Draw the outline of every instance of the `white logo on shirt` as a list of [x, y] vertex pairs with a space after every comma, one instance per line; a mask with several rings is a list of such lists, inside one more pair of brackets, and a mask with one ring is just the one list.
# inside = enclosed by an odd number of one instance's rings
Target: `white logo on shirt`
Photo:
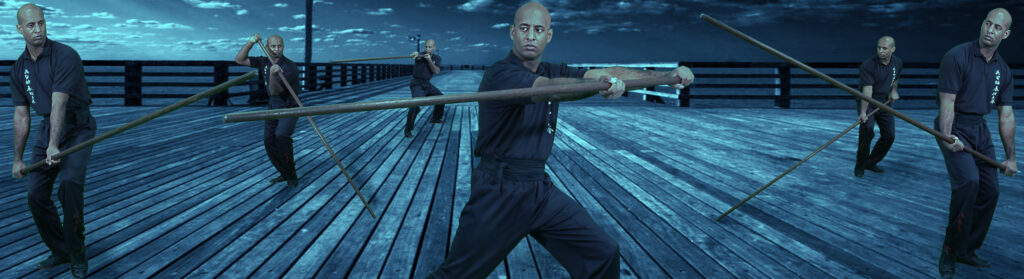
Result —
[[1000, 78], [1000, 74], [999, 70], [995, 70], [997, 71], [994, 73], [995, 77], [994, 86], [991, 97], [990, 104], [995, 104], [996, 100], [996, 98], [999, 92]]
[[890, 87], [895, 86], [896, 76], [896, 69], [894, 66], [892, 69], [892, 79]]
[[34, 92], [31, 86], [30, 87], [31, 82], [30, 77], [30, 73], [28, 69], [24, 69], [24, 74], [26, 90], [30, 96], [31, 104], [35, 104], [36, 102], [34, 96]]

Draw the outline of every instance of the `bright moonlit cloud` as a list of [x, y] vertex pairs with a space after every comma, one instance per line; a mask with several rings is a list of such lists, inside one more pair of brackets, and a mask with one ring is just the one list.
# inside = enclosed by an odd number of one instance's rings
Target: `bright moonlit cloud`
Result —
[[393, 9], [391, 8], [380, 8], [376, 11], [371, 11], [367, 13], [370, 15], [385, 15], [389, 14], [393, 12]]
[[467, 2], [458, 6], [458, 9], [463, 11], [472, 12], [480, 10], [490, 5], [494, 1], [490, 0], [471, 0]]

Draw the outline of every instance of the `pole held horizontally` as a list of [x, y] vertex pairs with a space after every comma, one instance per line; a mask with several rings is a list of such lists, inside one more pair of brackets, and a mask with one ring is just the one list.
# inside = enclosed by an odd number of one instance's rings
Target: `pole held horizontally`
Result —
[[[88, 140], [66, 149], [54, 155], [52, 159], [59, 159], [111, 137], [180, 108], [199, 100], [213, 95], [252, 78], [257, 76], [257, 72], [254, 70], [199, 93], [150, 113], [116, 128], [103, 133]], [[21, 171], [23, 175], [27, 174], [31, 171], [45, 165], [45, 160], [33, 163]]]
[[[358, 187], [347, 171], [318, 127], [311, 117], [307, 116], [306, 118], [315, 132], [319, 137], [325, 147], [342, 172], [365, 207], [372, 217], [376, 219], [376, 215], [369, 205], [368, 202], [362, 194]], [[282, 72], [278, 72], [279, 83], [280, 81], [289, 92], [299, 107], [303, 107], [302, 103]], [[258, 44], [268, 58], [272, 65], [276, 65], [270, 58], [271, 56], [269, 51], [261, 41], [257, 41]]]
[[408, 58], [412, 58], [414, 57], [410, 55], [406, 55], [404, 56], [395, 56], [375, 57], [363, 58], [349, 59], [333, 60], [329, 62], [332, 63], [343, 63], [356, 62], [365, 61], [382, 60], [397, 59]]
[[[531, 88], [511, 89], [462, 94], [455, 94], [376, 101], [337, 104], [292, 108], [279, 109], [228, 114], [224, 116], [224, 121], [229, 123], [317, 115], [391, 109], [470, 102], [503, 100], [568, 93], [606, 90], [611, 85], [607, 82], [599, 81]], [[623, 81], [627, 89], [644, 88], [667, 84], [675, 84], [680, 82], [679, 77], [662, 77], [628, 80]]]
[[[797, 163], [751, 194], [746, 198], [716, 218], [716, 221], [720, 221], [729, 214], [775, 183], [795, 169], [826, 148], [857, 126], [861, 124], [859, 118], [858, 120], [810, 154]], [[867, 114], [868, 118], [880, 110], [879, 108], [875, 108], [871, 113]], [[886, 104], [893, 102], [890, 99]]]
[[[863, 95], [847, 85], [793, 58], [729, 26], [706, 14], [701, 14], [700, 18], [750, 43], [823, 80], [870, 104], [911, 124], [914, 126], [939, 138], [946, 142], [951, 143], [956, 142], [952, 137], [944, 135], [932, 128], [921, 123], [878, 101]], [[963, 150], [984, 161], [994, 167], [1005, 170], [1006, 166], [999, 162], [966, 146], [965, 145]]]

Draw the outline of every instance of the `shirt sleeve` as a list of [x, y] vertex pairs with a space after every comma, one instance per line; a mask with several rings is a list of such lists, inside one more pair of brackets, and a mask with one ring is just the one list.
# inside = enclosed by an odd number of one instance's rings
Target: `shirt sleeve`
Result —
[[1012, 106], [1013, 102], [1014, 88], [1014, 80], [1011, 69], [1005, 68], [1007, 73], [1010, 73], [1007, 77], [1005, 82], [1003, 82], [1003, 88], [1000, 89], [1000, 94], [997, 99], [995, 103], [996, 106]]
[[12, 66], [9, 85], [11, 94], [11, 99], [14, 106], [28, 106], [30, 102], [27, 100], [26, 95], [24, 88], [23, 82], [19, 82], [19, 80], [15, 75], [23, 75], [23, 69], [21, 73], [15, 73], [17, 66]]
[[556, 77], [573, 78], [583, 78], [588, 69], [582, 69], [574, 67], [571, 67], [564, 63], [559, 65]]
[[[86, 94], [79, 89], [79, 86], [85, 82], [84, 78], [83, 65], [79, 54], [74, 50], [70, 48], [66, 48], [50, 59], [57, 59], [53, 75], [53, 81], [52, 92], [62, 92], [68, 94]], [[87, 100], [89, 96], [77, 96], [86, 98]]]
[[435, 65], [440, 68], [442, 64], [442, 57], [440, 56], [436, 56], [436, 55], [431, 59], [433, 60]]
[[939, 75], [938, 90], [941, 94], [942, 92], [955, 94], [960, 91], [962, 84], [962, 72], [961, 72], [959, 60], [954, 53], [955, 50], [952, 50], [943, 57], [939, 70]]
[[[489, 72], [485, 74], [484, 78], [479, 91], [489, 91], [507, 89], [531, 88], [536, 80], [541, 76], [535, 73], [513, 67], [505, 67], [503, 68], [492, 68], [495, 72]], [[486, 103], [493, 105], [508, 104], [513, 104], [517, 105], [534, 103], [531, 98], [520, 98], [500, 101], [490, 101]]]
[[874, 82], [874, 77], [873, 68], [870, 63], [871, 59], [862, 63], [859, 68], [860, 80], [860, 87], [869, 86], [873, 86]]
[[261, 69], [263, 65], [262, 64], [263, 60], [259, 58], [261, 57], [254, 57], [250, 56], [249, 58], [248, 56], [250, 67], [253, 68]]
[[902, 74], [903, 66], [903, 62], [900, 58], [896, 61], [898, 62], [896, 65], [896, 76], [895, 78], [897, 81], [900, 80]]

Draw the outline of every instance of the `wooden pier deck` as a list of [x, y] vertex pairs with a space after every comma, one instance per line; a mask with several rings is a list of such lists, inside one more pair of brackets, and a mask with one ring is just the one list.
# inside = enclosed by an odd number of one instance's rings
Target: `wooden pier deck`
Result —
[[[556, 145], [547, 166], [555, 185], [581, 203], [621, 247], [623, 278], [937, 278], [937, 264], [948, 206], [949, 185], [939, 151], [932, 137], [899, 120], [895, 146], [880, 166], [887, 172], [852, 176], [857, 131], [843, 138], [719, 223], [714, 218], [855, 121], [853, 110], [801, 109], [689, 109], [645, 103], [631, 96], [618, 101], [588, 100], [563, 105]], [[262, 122], [224, 124], [219, 119], [225, 113], [260, 109], [251, 107], [187, 107], [101, 143], [94, 147], [85, 192], [85, 225], [91, 277], [128, 277], [421, 278], [437, 267], [447, 253], [461, 209], [468, 199], [477, 110], [475, 104], [448, 105], [443, 124], [427, 124], [428, 107], [421, 113], [412, 139], [402, 137], [404, 109], [314, 117], [379, 217], [370, 218], [306, 121], [300, 121], [293, 137], [300, 187], [292, 188], [266, 182], [276, 175], [262, 147]], [[68, 278], [67, 267], [39, 271], [32, 267], [49, 254], [37, 234], [25, 201], [25, 181], [1, 175], [0, 190], [0, 278]], [[1001, 196], [991, 230], [979, 255], [994, 262], [987, 270], [958, 265], [960, 278], [1018, 278], [1024, 261], [1024, 179], [1000, 176]], [[491, 275], [495, 278], [563, 278], [569, 275], [541, 245], [527, 237]], [[407, 77], [304, 95], [308, 104], [408, 97]], [[100, 133], [156, 109], [153, 107], [92, 107]], [[446, 93], [475, 91], [481, 71], [455, 71], [436, 77], [435, 84]], [[928, 124], [937, 112], [933, 110], [907, 110], [907, 114]], [[1, 137], [11, 139], [11, 119], [0, 118]], [[0, 161], [8, 166], [13, 152], [0, 153]], [[0, 107], [0, 115], [12, 115], [12, 107]], [[0, 146], [13, 151], [10, 140], [2, 140]], [[1001, 144], [996, 141], [998, 160], [1003, 158]], [[1016, 139], [1024, 139], [1024, 129], [1017, 129]], [[1017, 144], [1017, 154], [1024, 154], [1024, 144]], [[995, 116], [988, 116], [994, 134]]]

